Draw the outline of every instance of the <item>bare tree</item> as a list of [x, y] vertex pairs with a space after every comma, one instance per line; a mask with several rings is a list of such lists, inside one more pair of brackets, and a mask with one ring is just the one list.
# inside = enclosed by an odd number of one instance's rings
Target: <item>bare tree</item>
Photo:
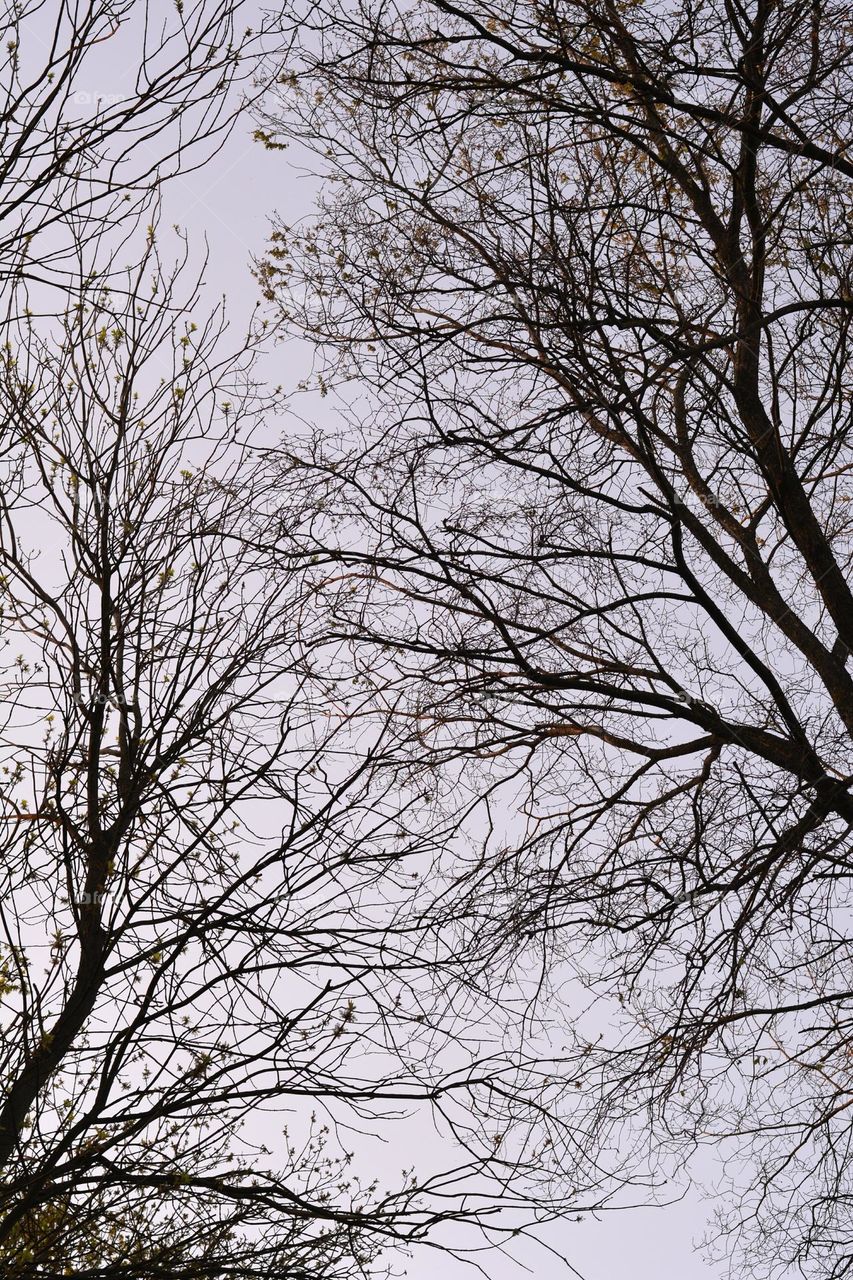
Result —
[[[6, 639], [3, 789], [3, 988], [0, 1253], [6, 1274], [181, 1275], [336, 1273], [347, 1228], [324, 1235], [319, 1195], [327, 1179], [341, 1180], [333, 1161], [292, 1149], [279, 1176], [257, 1170], [233, 1146], [240, 1116], [280, 1088], [284, 1047], [303, 1032], [307, 1057], [327, 1038], [331, 990], [295, 1008], [277, 982], [300, 921], [295, 898], [280, 896], [281, 866], [294, 881], [319, 875], [340, 807], [332, 785], [324, 798], [303, 783], [323, 735], [295, 747], [299, 721], [309, 714], [296, 639], [283, 623], [295, 600], [267, 598], [262, 556], [245, 537], [259, 486], [248, 445], [247, 418], [257, 413], [245, 358], [216, 359], [222, 319], [185, 320], [149, 231], [144, 255], [120, 285], [86, 271], [65, 315], [51, 326], [30, 315], [7, 344], [1, 393], [8, 422], [2, 515], [3, 604]], [[240, 834], [241, 802], [260, 793], [275, 800], [278, 816], [255, 836]]]
[[371, 401], [348, 388], [349, 432], [305, 450], [297, 484], [316, 493], [315, 550], [337, 565], [339, 631], [360, 643], [365, 661], [393, 669], [421, 735], [420, 760], [439, 769], [467, 760], [490, 817], [480, 856], [457, 880], [485, 983], [531, 955], [553, 979], [572, 969], [601, 1007], [574, 1021], [574, 1047], [558, 1074], [576, 1095], [575, 1114], [591, 1158], [606, 1160], [615, 1133], [646, 1132], [653, 1151], [688, 1154], [700, 1143], [718, 1144], [732, 1158], [732, 1196], [721, 1202], [722, 1230], [742, 1246], [746, 1274], [850, 1275], [853, 1007], [850, 933], [853, 597], [851, 593], [851, 119], [851, 9], [842, 4], [558, 0], [340, 4], [323, 0], [301, 13], [260, 134], [272, 150], [291, 138], [318, 151], [328, 183], [318, 219], [309, 226], [279, 226], [258, 274], [286, 320], [328, 353], [322, 386], [369, 381]]

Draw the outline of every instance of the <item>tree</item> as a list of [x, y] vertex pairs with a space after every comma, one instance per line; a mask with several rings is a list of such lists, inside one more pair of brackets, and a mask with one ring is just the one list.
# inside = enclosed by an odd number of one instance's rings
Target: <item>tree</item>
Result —
[[[740, 1247], [745, 1274], [850, 1274], [853, 1011], [850, 933], [853, 597], [850, 590], [851, 352], [851, 14], [847, 5], [619, 0], [503, 0], [345, 5], [319, 0], [289, 22], [294, 45], [259, 135], [273, 150], [291, 138], [317, 150], [327, 182], [318, 218], [308, 227], [279, 225], [258, 275], [285, 320], [328, 354], [323, 387], [339, 384], [350, 427], [305, 449], [297, 484], [316, 493], [315, 550], [347, 571], [350, 594], [338, 597], [338, 627], [407, 689], [425, 767], [467, 767], [489, 806], [481, 858], [456, 881], [487, 980], [534, 956], [545, 980], [573, 970], [598, 1010], [574, 1020], [574, 1064], [563, 1069], [591, 1161], [643, 1124], [653, 1152], [682, 1156], [706, 1142], [731, 1155], [732, 1194], [721, 1203], [722, 1233]], [[375, 389], [366, 404], [351, 380]]]
[[[316, 714], [305, 676], [306, 652], [289, 622], [298, 606], [298, 589], [270, 596], [264, 555], [252, 533], [264, 492], [249, 428], [264, 408], [250, 378], [251, 345], [232, 358], [220, 355], [223, 317], [189, 320], [149, 228], [142, 256], [130, 270], [84, 270], [66, 313], [50, 326], [19, 301], [20, 329], [8, 339], [0, 392], [7, 424], [0, 547], [5, 639], [3, 765], [3, 981], [0, 1252], [5, 1274], [110, 1276], [335, 1275], [374, 1254], [358, 1221], [369, 1193], [328, 1154], [319, 1127], [304, 1150], [279, 1132], [276, 1154], [238, 1133], [245, 1115], [291, 1088], [321, 1094], [325, 1057], [343, 1058], [338, 1028], [349, 1007], [341, 992], [355, 972], [307, 992], [325, 950], [311, 935], [329, 921], [331, 886], [371, 871], [358, 819], [370, 763], [312, 777], [340, 725]], [[259, 823], [256, 809], [266, 799], [277, 812]], [[346, 1206], [331, 1208], [330, 1187]]]

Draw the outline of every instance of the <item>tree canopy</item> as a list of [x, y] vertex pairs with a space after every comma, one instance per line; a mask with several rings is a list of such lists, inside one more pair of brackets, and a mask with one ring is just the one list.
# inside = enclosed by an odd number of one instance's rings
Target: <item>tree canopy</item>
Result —
[[[354, 594], [336, 596], [340, 629], [394, 672], [419, 726], [423, 762], [465, 772], [484, 797], [480, 856], [457, 879], [470, 946], [492, 978], [535, 960], [545, 989], [567, 971], [590, 996], [589, 1017], [561, 1004], [573, 1047], [558, 1070], [585, 1148], [640, 1181], [709, 1143], [726, 1158], [731, 1194], [717, 1197], [722, 1227], [747, 1275], [845, 1276], [850, 1270], [851, 1017], [850, 888], [853, 601], [850, 588], [851, 14], [846, 6], [718, 0], [345, 4], [307, 4], [263, 134], [272, 148], [290, 139], [315, 148], [326, 191], [313, 224], [277, 227], [258, 274], [284, 321], [325, 351], [324, 384], [339, 386], [348, 426], [305, 450], [298, 484], [316, 492], [315, 551], [348, 568]], [[613, 1162], [614, 1132], [638, 1137], [626, 1163]], [[561, 1173], [575, 1183], [571, 1148]]]

